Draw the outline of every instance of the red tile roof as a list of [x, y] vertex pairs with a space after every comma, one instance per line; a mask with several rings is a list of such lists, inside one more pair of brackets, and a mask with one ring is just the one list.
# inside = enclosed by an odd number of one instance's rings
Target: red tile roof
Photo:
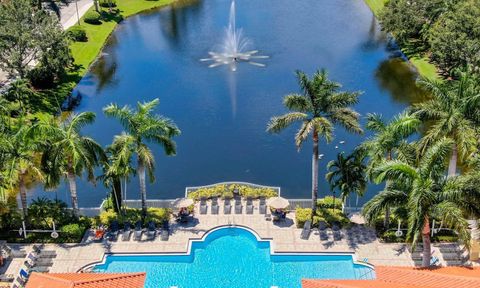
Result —
[[375, 268], [377, 278], [374, 280], [320, 280], [306, 279], [302, 280], [302, 288], [394, 288], [467, 288], [480, 287], [480, 268], [454, 267], [448, 267], [433, 269], [422, 269], [402, 267], [384, 267], [380, 266]]
[[90, 273], [39, 273], [33, 272], [30, 276], [25, 288], [115, 288], [119, 287], [124, 288], [143, 288], [146, 276], [146, 273], [126, 273], [122, 274], [120, 273], [116, 274]]

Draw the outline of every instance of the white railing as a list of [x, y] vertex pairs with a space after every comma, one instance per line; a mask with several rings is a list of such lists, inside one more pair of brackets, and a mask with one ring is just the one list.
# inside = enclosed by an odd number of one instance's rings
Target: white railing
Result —
[[199, 189], [205, 188], [209, 188], [221, 185], [230, 185], [235, 184], [248, 186], [258, 188], [267, 188], [275, 190], [280, 197], [281, 189], [282, 188], [275, 186], [270, 186], [262, 185], [246, 182], [231, 181], [229, 182], [222, 182], [208, 185], [187, 187], [185, 189], [185, 197], [188, 197], [188, 194]]
[[[160, 208], [173, 208], [172, 203], [175, 199], [147, 199], [146, 202], [147, 207]], [[141, 200], [125, 200], [124, 202], [127, 207], [132, 208], [141, 208]]]

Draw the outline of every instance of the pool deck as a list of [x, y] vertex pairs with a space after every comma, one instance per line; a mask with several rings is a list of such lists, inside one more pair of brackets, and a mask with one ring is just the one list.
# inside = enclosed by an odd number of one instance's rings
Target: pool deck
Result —
[[[348, 252], [355, 253], [359, 261], [368, 257], [368, 262], [374, 265], [414, 266], [411, 256], [405, 244], [388, 244], [379, 242], [373, 230], [362, 225], [355, 225], [348, 230], [342, 230], [343, 237], [341, 241], [334, 241], [331, 234], [329, 242], [321, 241], [317, 230], [313, 229], [308, 240], [300, 239], [301, 230], [295, 227], [294, 221], [295, 217], [294, 213], [288, 213], [286, 221], [278, 223], [266, 221], [264, 215], [260, 215], [257, 208], [252, 215], [240, 214], [223, 215], [223, 211], [218, 215], [210, 215], [210, 206], [206, 215], [195, 214], [195, 220], [187, 225], [175, 223], [171, 225], [171, 233], [168, 241], [161, 241], [159, 235], [152, 241], [146, 240], [144, 234], [141, 241], [134, 241], [132, 236], [129, 241], [123, 241], [120, 236], [117, 241], [92, 242], [93, 231], [89, 232], [81, 243], [73, 244], [45, 244], [43, 249], [53, 249], [57, 251], [57, 256], [49, 272], [74, 272], [91, 263], [101, 261], [105, 253], [187, 253], [189, 240], [193, 238], [200, 238], [208, 231], [219, 226], [232, 224], [246, 226], [252, 229], [262, 238], [272, 239], [274, 252], [293, 252], [336, 253]], [[25, 259], [17, 259], [12, 260], [5, 274], [16, 274]], [[12, 245], [30, 252], [31, 245]]]

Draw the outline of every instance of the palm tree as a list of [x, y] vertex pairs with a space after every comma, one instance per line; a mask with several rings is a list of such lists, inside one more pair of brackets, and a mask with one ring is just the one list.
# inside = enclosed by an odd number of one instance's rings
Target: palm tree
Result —
[[472, 107], [469, 105], [472, 98], [478, 98], [480, 92], [467, 88], [470, 83], [468, 77], [462, 76], [460, 80], [456, 81], [443, 82], [427, 80], [420, 81], [420, 84], [431, 93], [432, 99], [424, 102], [413, 105], [414, 115], [418, 116], [421, 120], [428, 121], [428, 128], [422, 140], [423, 150], [437, 140], [446, 137], [453, 140], [452, 144], [451, 155], [448, 168], [448, 175], [451, 176], [455, 175], [458, 161], [465, 161], [476, 149], [476, 136], [475, 125], [471, 119], [472, 113]]
[[105, 154], [102, 147], [92, 138], [81, 135], [80, 130], [85, 126], [91, 124], [95, 121], [95, 114], [92, 112], [83, 112], [79, 114], [74, 114], [58, 124], [45, 121], [41, 121], [36, 125], [35, 130], [42, 131], [51, 138], [48, 148], [43, 155], [42, 160], [43, 168], [47, 175], [46, 188], [58, 187], [62, 176], [68, 180], [74, 216], [78, 218], [79, 212], [76, 179], [77, 176], [81, 177], [85, 171], [87, 174], [87, 179], [92, 182], [95, 182], [94, 169], [101, 161], [105, 159]]
[[[383, 162], [391, 160], [398, 156], [408, 146], [404, 140], [415, 133], [422, 122], [410, 113], [403, 112], [394, 117], [391, 121], [387, 123], [380, 114], [367, 114], [367, 121], [366, 128], [375, 133], [373, 137], [368, 138], [363, 144], [362, 142], [360, 149], [364, 151], [369, 158], [367, 169], [367, 173], [370, 177], [373, 169]], [[389, 225], [390, 211], [389, 207], [385, 207], [385, 212], [384, 227], [388, 228]], [[409, 155], [408, 150], [405, 154]]]
[[44, 179], [40, 166], [40, 159], [38, 154], [41, 150], [41, 143], [37, 135], [32, 135], [29, 133], [30, 125], [24, 121], [16, 124], [20, 127], [9, 137], [9, 140], [2, 144], [8, 155], [7, 162], [5, 165], [7, 167], [8, 175], [11, 184], [18, 188], [24, 218], [28, 215], [27, 197], [27, 184], [32, 178], [38, 181], [43, 181]]
[[357, 196], [357, 202], [359, 196], [363, 196], [366, 188], [367, 182], [365, 174], [366, 167], [364, 163], [364, 154], [356, 151], [346, 157], [343, 152], [338, 154], [336, 160], [331, 160], [327, 165], [328, 172], [325, 177], [330, 186], [334, 196], [334, 203], [335, 201], [335, 190], [339, 190], [343, 205], [345, 208], [345, 202], [348, 196], [354, 192]]
[[318, 195], [318, 172], [319, 138], [322, 137], [328, 143], [332, 140], [335, 124], [339, 125], [351, 132], [358, 133], [363, 132], [358, 121], [360, 115], [350, 107], [358, 102], [359, 92], [337, 92], [341, 88], [340, 84], [329, 80], [326, 70], [322, 70], [316, 72], [310, 80], [305, 73], [298, 71], [296, 73], [302, 94], [293, 93], [284, 97], [284, 104], [290, 112], [281, 116], [272, 117], [267, 127], [267, 131], [273, 133], [278, 133], [294, 123], [301, 122], [300, 128], [295, 135], [295, 143], [298, 150], [308, 138], [311, 134], [313, 141], [312, 166], [312, 217], [315, 215]]
[[150, 181], [154, 181], [153, 169], [154, 171], [154, 157], [152, 152], [146, 142], [151, 142], [161, 145], [167, 155], [176, 155], [176, 144], [171, 138], [180, 134], [180, 130], [177, 127], [170, 119], [156, 115], [152, 115], [152, 110], [160, 103], [158, 98], [150, 102], [141, 103], [137, 102], [137, 110], [133, 111], [129, 106], [119, 107], [115, 104], [111, 104], [103, 109], [104, 113], [108, 116], [118, 119], [126, 131], [126, 132], [115, 140], [119, 149], [123, 151], [125, 159], [129, 158], [132, 154], [137, 154], [137, 173], [139, 177], [142, 206], [142, 214], [145, 218], [147, 212], [146, 199], [146, 171], [148, 172]]
[[108, 155], [107, 161], [103, 163], [103, 168], [104, 174], [98, 178], [102, 179], [105, 186], [112, 189], [112, 194], [115, 202], [116, 212], [120, 212], [122, 206], [122, 194], [126, 195], [127, 187], [127, 183], [129, 180], [129, 176], [135, 173], [135, 171], [131, 165], [132, 147], [129, 145], [125, 145], [128, 141], [129, 136], [124, 133], [120, 135], [115, 136], [112, 144], [107, 147], [106, 151]]
[[458, 234], [459, 238], [468, 244], [470, 235], [468, 228], [467, 215], [479, 214], [480, 189], [464, 189], [464, 177], [451, 177], [445, 178], [444, 174], [446, 161], [451, 153], [453, 140], [445, 138], [435, 143], [424, 152], [416, 163], [404, 160], [391, 160], [385, 162], [375, 169], [374, 178], [376, 183], [389, 182], [388, 190], [383, 191], [377, 195], [365, 205], [363, 212], [367, 221], [372, 224], [384, 207], [403, 206], [409, 210], [407, 239], [412, 240], [414, 248], [421, 236], [423, 243], [422, 267], [430, 266], [431, 254], [430, 223], [432, 219], [439, 219], [446, 225], [453, 228]]

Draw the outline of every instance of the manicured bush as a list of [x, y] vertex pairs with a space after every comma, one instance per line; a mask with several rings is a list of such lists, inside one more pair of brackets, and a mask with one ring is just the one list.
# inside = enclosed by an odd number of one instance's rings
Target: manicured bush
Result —
[[385, 232], [384, 232], [381, 238], [384, 242], [390, 243], [405, 242], [405, 238], [404, 236], [400, 237], [398, 237], [395, 235], [396, 231], [390, 230]]
[[255, 199], [261, 197], [269, 198], [274, 197], [278, 195], [275, 190], [270, 188], [256, 187], [243, 184], [232, 184], [228, 185], [224, 184], [221, 184], [210, 187], [202, 188], [189, 192], [188, 197], [197, 200], [204, 198], [220, 197], [224, 198], [229, 197], [233, 197], [233, 193], [236, 189], [242, 197], [250, 197]]
[[162, 208], [148, 208], [147, 211], [147, 219], [146, 217], [147, 222], [150, 221], [156, 222], [157, 223], [161, 223], [167, 220], [169, 220], [171, 212], [171, 210], [170, 209]]
[[317, 215], [325, 219], [329, 226], [331, 226], [335, 223], [336, 223], [342, 226], [342, 227], [347, 226], [350, 224], [350, 220], [346, 217], [346, 215], [341, 212], [342, 211], [338, 209], [332, 210], [334, 209], [321, 209], [317, 210]]
[[327, 196], [324, 198], [322, 198], [318, 200], [317, 205], [320, 208], [334, 209], [333, 208], [340, 210], [342, 209], [342, 201], [337, 196], [335, 199], [331, 196]]
[[103, 0], [99, 2], [100, 6], [105, 8], [109, 8], [112, 7], [112, 8], [117, 6], [116, 0]]
[[109, 226], [112, 221], [113, 221], [117, 219], [117, 213], [112, 210], [108, 210], [100, 213], [99, 218], [101, 224]]
[[304, 225], [306, 221], [311, 219], [311, 213], [312, 209], [310, 208], [301, 208], [297, 207], [295, 211], [295, 219], [296, 227], [299, 228], [303, 228]]
[[73, 223], [76, 221], [72, 214], [71, 210], [67, 209], [67, 205], [65, 202], [58, 200], [51, 200], [43, 197], [33, 200], [28, 209], [28, 221], [33, 228], [38, 229], [51, 229], [53, 221], [59, 227], [68, 224]]
[[63, 234], [62, 237], [67, 237], [75, 239], [79, 239], [83, 236], [85, 229], [86, 228], [76, 223], [72, 224], [70, 224], [63, 226], [62, 225], [61, 232], [67, 234], [64, 236]]
[[90, 24], [97, 25], [101, 24], [101, 16], [98, 12], [94, 11], [90, 11], [86, 13], [84, 17], [84, 22]]
[[86, 30], [81, 26], [76, 25], [76, 26], [71, 27], [68, 32], [69, 37], [74, 41], [79, 42], [87, 42], [88, 40], [87, 33], [86, 35]]

